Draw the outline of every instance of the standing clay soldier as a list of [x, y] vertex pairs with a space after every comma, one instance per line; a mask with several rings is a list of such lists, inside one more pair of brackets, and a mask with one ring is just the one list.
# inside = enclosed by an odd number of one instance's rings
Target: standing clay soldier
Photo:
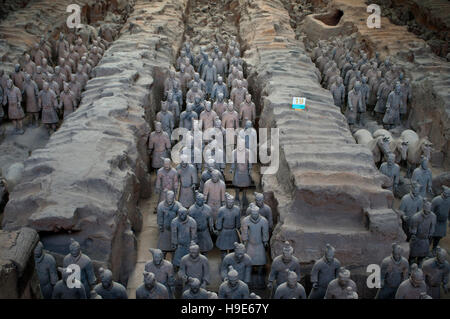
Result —
[[394, 194], [396, 193], [399, 181], [400, 175], [400, 169], [399, 165], [395, 163], [395, 155], [392, 153], [388, 153], [388, 155], [387, 162], [382, 163], [380, 167], [380, 172], [386, 176], [389, 177], [390, 181], [388, 185], [384, 185], [387, 189], [391, 190]]
[[69, 247], [70, 253], [65, 256], [63, 260], [63, 267], [67, 267], [73, 264], [77, 264], [80, 268], [80, 282], [84, 285], [86, 296], [89, 295], [89, 292], [96, 282], [96, 277], [94, 271], [93, 265], [91, 259], [86, 255], [81, 252], [80, 244], [76, 240], [71, 239], [71, 243]]
[[299, 278], [296, 272], [288, 270], [286, 270], [287, 276], [287, 281], [278, 286], [274, 295], [274, 299], [307, 299], [305, 290], [303, 286], [298, 282]]
[[375, 298], [378, 299], [394, 299], [398, 288], [402, 282], [408, 278], [409, 268], [409, 264], [406, 258], [402, 257], [402, 249], [400, 245], [394, 243], [392, 246], [392, 255], [384, 258], [381, 264], [381, 273], [380, 284], [381, 286]]
[[29, 74], [33, 77], [36, 71], [36, 65], [31, 59], [29, 54], [25, 54], [25, 63], [23, 68], [25, 72]]
[[217, 116], [216, 111], [212, 110], [211, 103], [210, 101], [206, 101], [205, 106], [205, 110], [202, 111], [199, 117], [200, 121], [202, 121], [202, 127], [203, 131], [205, 131], [209, 129], [214, 127], [214, 120]]
[[361, 103], [360, 108], [358, 111], [358, 124], [364, 126], [366, 122], [365, 116], [367, 109], [367, 105], [369, 100], [370, 88], [367, 82], [368, 82], [368, 78], [366, 76], [362, 76], [361, 81], [362, 82], [360, 87], [361, 97]]
[[168, 107], [167, 102], [162, 102], [161, 105], [161, 111], [158, 112], [156, 116], [156, 120], [161, 123], [162, 127], [162, 130], [167, 133], [167, 134], [170, 140], [171, 138], [172, 132], [174, 128], [175, 124], [174, 120], [174, 116], [172, 112], [168, 111]]
[[[221, 251], [221, 258], [223, 259], [227, 253], [228, 250], [232, 250], [235, 248], [234, 243], [239, 242], [238, 231], [241, 226], [240, 215], [240, 210], [238, 206], [234, 205], [235, 201], [233, 196], [227, 193], [226, 196], [226, 204], [220, 208], [218, 214], [216, 222], [216, 228], [219, 233], [216, 243], [216, 245]], [[204, 188], [208, 186], [209, 181], [208, 181]]]
[[77, 101], [72, 91], [70, 91], [68, 83], [64, 83], [64, 90], [60, 95], [60, 102], [58, 107], [59, 109], [63, 109], [63, 114], [64, 120], [69, 114], [73, 113], [77, 106]]
[[427, 192], [431, 194], [432, 194], [432, 173], [431, 171], [428, 167], [428, 159], [427, 157], [422, 155], [421, 158], [421, 163], [419, 167], [418, 167], [414, 170], [411, 178], [411, 182], [415, 182], [419, 184], [420, 186], [420, 192], [419, 194], [425, 199], [427, 195]]
[[447, 228], [447, 222], [450, 218], [449, 212], [450, 208], [450, 188], [443, 185], [443, 191], [441, 195], [435, 197], [432, 201], [432, 210], [436, 217], [436, 225], [432, 240], [433, 240], [433, 252], [435, 252], [437, 246], [438, 246], [441, 239], [446, 236]]
[[165, 200], [159, 203], [157, 207], [157, 222], [159, 230], [158, 248], [162, 250], [164, 254], [164, 258], [168, 252], [173, 252], [174, 250], [172, 246], [171, 237], [171, 224], [173, 219], [177, 217], [178, 211], [182, 206], [179, 202], [175, 201], [175, 196], [173, 191], [169, 190], [165, 196]]
[[354, 88], [348, 93], [348, 106], [346, 114], [346, 116], [351, 130], [356, 122], [357, 124], [357, 112], [361, 113], [362, 107], [362, 96], [360, 90], [361, 85], [359, 81], [356, 81]]
[[[255, 200], [254, 205], [259, 208], [259, 212], [261, 216], [265, 217], [268, 222], [269, 229], [269, 233], [271, 233], [273, 229], [273, 217], [271, 207], [264, 203], [264, 194], [256, 192], [254, 193], [255, 197]], [[250, 215], [251, 211], [251, 207], [249, 206], [246, 211], [246, 216]]]
[[192, 164], [188, 163], [188, 158], [184, 153], [181, 157], [181, 162], [176, 168], [180, 186], [179, 196], [178, 200], [185, 208], [189, 208], [195, 201], [194, 196], [194, 191], [198, 183], [197, 170]]
[[55, 74], [54, 81], [56, 81], [57, 82], [59, 87], [62, 88], [64, 87], [64, 83], [66, 82], [66, 76], [61, 72], [61, 68], [60, 66], [56, 66], [55, 69]]
[[221, 273], [222, 281], [226, 280], [230, 265], [238, 272], [238, 278], [242, 281], [248, 285], [251, 281], [252, 261], [250, 256], [246, 252], [245, 245], [235, 242], [234, 245], [234, 251], [226, 255], [223, 259], [221, 265]]
[[295, 272], [297, 276], [298, 280], [300, 280], [300, 264], [298, 258], [293, 255], [293, 248], [287, 240], [283, 246], [282, 250], [282, 254], [276, 257], [275, 258], [272, 263], [267, 286], [268, 289], [272, 290], [272, 292], [276, 291], [276, 288], [287, 281], [287, 277], [288, 273], [287, 270]]
[[386, 112], [383, 118], [383, 123], [386, 129], [392, 128], [400, 124], [400, 110], [402, 107], [403, 101], [401, 88], [401, 84], [397, 81], [394, 91], [389, 94], [387, 99], [386, 106]]
[[221, 121], [222, 120], [223, 127], [226, 129], [230, 128], [235, 129], [239, 128], [239, 116], [238, 112], [234, 109], [234, 105], [232, 101], [230, 101], [227, 106], [227, 110], [222, 113]]
[[[212, 173], [211, 179], [205, 182], [203, 190], [203, 193], [206, 199], [206, 202], [210, 208], [211, 206], [213, 220], [216, 222], [219, 213], [219, 209], [225, 204], [225, 189], [226, 189], [224, 181], [220, 179], [220, 172], [215, 169]], [[234, 204], [234, 198], [233, 201]]]
[[101, 299], [128, 299], [126, 288], [122, 284], [113, 281], [112, 276], [112, 272], [108, 269], [99, 268], [99, 271], [101, 283], [97, 284], [94, 288], [97, 294], [103, 298]]
[[25, 76], [23, 72], [22, 73], [20, 64], [16, 64], [15, 66], [15, 70], [11, 75], [14, 85], [20, 89], [20, 91], [23, 91], [23, 85], [25, 80]]
[[34, 256], [36, 271], [39, 279], [40, 289], [45, 300], [46, 299], [51, 299], [54, 287], [58, 280], [58, 276], [57, 271], [56, 264], [55, 260], [53, 256], [44, 252], [42, 242], [38, 242], [34, 250]]
[[219, 299], [249, 299], [249, 290], [248, 285], [239, 279], [239, 275], [237, 271], [230, 265], [227, 275], [227, 279], [220, 285], [218, 295]]
[[223, 79], [220, 75], [218, 78], [218, 82], [214, 84], [212, 91], [211, 98], [213, 101], [217, 100], [219, 93], [222, 93], [224, 98], [228, 98], [228, 89], [226, 85], [223, 81]]
[[213, 219], [211, 215], [211, 209], [208, 205], [204, 203], [205, 201], [204, 195], [202, 193], [196, 192], [196, 197], [195, 204], [191, 205], [188, 212], [191, 217], [196, 221], [197, 227], [197, 234], [198, 244], [200, 248], [201, 253], [206, 256], [209, 251], [213, 249], [214, 246], [211, 237], [211, 233], [215, 233], [213, 222]]
[[189, 246], [189, 250], [187, 254], [181, 258], [178, 276], [184, 281], [182, 282], [186, 284], [190, 278], [197, 278], [200, 282], [200, 287], [205, 288], [210, 282], [210, 272], [209, 263], [207, 257], [200, 254], [200, 248], [195, 242], [191, 242]]
[[330, 90], [332, 94], [335, 106], [341, 107], [340, 108], [342, 112], [345, 101], [345, 88], [342, 82], [343, 81], [341, 77], [339, 77], [336, 82], [335, 82], [331, 85]]
[[171, 144], [170, 139], [168, 134], [162, 130], [162, 124], [159, 122], [155, 122], [155, 131], [150, 134], [148, 144], [148, 152], [151, 157], [152, 155], [152, 167], [156, 169], [162, 168], [163, 164], [163, 158], [167, 158], [170, 152], [171, 148]]
[[216, 113], [217, 115], [220, 119], [222, 118], [222, 114], [227, 110], [227, 105], [224, 99], [224, 94], [222, 93], [218, 93], [217, 98], [213, 105], [213, 109]]
[[217, 73], [216, 68], [213, 64], [213, 63], [212, 59], [209, 59], [207, 63], [204, 67], [202, 71], [202, 78], [205, 82], [206, 86], [206, 93], [210, 98], [211, 96], [214, 84], [217, 80]]
[[410, 224], [412, 216], [418, 212], [422, 210], [423, 204], [423, 199], [420, 195], [420, 185], [416, 183], [411, 183], [410, 193], [405, 195], [402, 197], [399, 209], [400, 215], [402, 219], [402, 226], [404, 231], [407, 236], [407, 241], [411, 240], [410, 239]]
[[351, 287], [353, 291], [358, 290], [354, 281], [350, 279], [350, 271], [342, 267], [339, 270], [337, 278], [331, 281], [328, 286], [325, 295], [324, 299], [347, 299], [347, 287]]
[[55, 51], [58, 58], [66, 58], [67, 54], [68, 56], [69, 49], [69, 45], [67, 41], [65, 40], [63, 32], [62, 34], [61, 32], [58, 41], [56, 42], [56, 46]]
[[43, 86], [43, 90], [39, 94], [39, 106], [42, 111], [42, 120], [41, 118], [42, 123], [46, 125], [49, 133], [56, 131], [56, 126], [59, 120], [56, 110], [58, 104], [56, 95], [53, 91], [49, 90], [49, 86], [47, 82], [44, 82]]
[[395, 295], [395, 299], [421, 299], [422, 295], [427, 293], [427, 288], [424, 280], [424, 276], [422, 270], [418, 268], [417, 264], [412, 264], [411, 267], [410, 277], [406, 280], [401, 283]]
[[24, 132], [22, 128], [22, 121], [25, 115], [21, 106], [22, 96], [21, 92], [18, 88], [14, 86], [13, 82], [10, 78], [7, 82], [7, 86], [3, 98], [3, 105], [8, 105], [8, 117], [13, 123], [15, 127], [15, 134], [23, 134]]
[[[202, 172], [201, 177], [199, 191], [203, 193], [205, 183], [212, 178], [212, 174], [215, 169], [217, 169], [217, 167], [215, 159], [210, 157], [206, 162], [206, 169]], [[219, 173], [219, 177], [222, 181], [224, 180], [223, 176], [224, 175]], [[220, 205], [218, 208], [222, 207]]]
[[448, 286], [450, 269], [450, 265], [446, 259], [448, 253], [443, 249], [439, 247], [436, 250], [436, 256], [425, 261], [424, 262], [422, 267], [423, 273], [425, 277], [425, 282], [427, 286], [427, 293], [434, 299], [440, 299], [441, 285], [446, 295], [448, 292]]
[[136, 293], [136, 299], [169, 299], [169, 294], [166, 287], [162, 284], [158, 282], [154, 273], [146, 271], [143, 272], [144, 282], [142, 285], [137, 288]]
[[410, 231], [411, 235], [410, 244], [410, 255], [409, 259], [410, 265], [417, 260], [417, 264], [420, 266], [424, 258], [429, 255], [430, 239], [434, 233], [436, 222], [436, 217], [431, 210], [431, 203], [428, 201], [424, 201], [422, 211], [417, 213], [412, 217], [410, 225]]
[[339, 271], [341, 267], [340, 261], [334, 258], [335, 248], [330, 245], [331, 244], [326, 244], [325, 252], [323, 257], [315, 262], [311, 272], [311, 277], [312, 289], [309, 296], [309, 299], [324, 299], [329, 284], [338, 277]]
[[232, 153], [232, 157], [233, 161], [231, 165], [230, 173], [233, 174], [233, 179], [232, 184], [237, 188], [235, 189], [237, 202], [240, 202], [239, 195], [241, 188], [243, 192], [242, 199], [244, 206], [246, 202], [246, 192], [245, 188], [250, 187], [252, 182], [251, 176], [252, 164], [250, 160], [250, 154], [249, 150], [245, 146], [245, 141], [238, 138], [237, 147]]
[[178, 211], [178, 216], [172, 220], [171, 225], [171, 233], [172, 249], [175, 250], [172, 262], [175, 267], [179, 267], [182, 257], [189, 254], [189, 247], [192, 242], [197, 242], [197, 226], [195, 221], [192, 217], [188, 216], [188, 211], [184, 207], [180, 207]]
[[201, 283], [199, 279], [195, 278], [189, 277], [187, 283], [189, 287], [189, 289], [185, 290], [182, 295], [182, 299], [210, 299], [209, 296], [209, 292], [205, 289], [201, 287]]
[[37, 66], [36, 71], [34, 74], [33, 80], [35, 81], [38, 86], [39, 90], [42, 90], [44, 82], [48, 80], [46, 74], [42, 73], [42, 69], [41, 66]]
[[240, 111], [240, 106], [242, 102], [244, 102], [246, 94], [247, 94], [247, 90], [243, 85], [241, 80], [238, 80], [237, 85], [237, 87], [233, 89], [232, 90], [230, 94], [230, 98], [233, 102], [237, 112], [239, 113]]
[[151, 248], [148, 250], [152, 253], [153, 259], [145, 264], [145, 272], [153, 273], [157, 282], [165, 286], [168, 292], [168, 295], [171, 300], [173, 298], [174, 284], [175, 283], [173, 267], [172, 263], [164, 258], [164, 253], [159, 249], [155, 249]]
[[167, 95], [168, 92], [173, 90], [174, 84], [174, 83], [179, 80], [176, 77], [175, 71], [170, 69], [168, 78], [165, 80], [164, 85], [164, 91]]
[[180, 128], [184, 128], [190, 131], [192, 130], [193, 124], [193, 120], [197, 120], [198, 119], [198, 115], [197, 114], [193, 109], [193, 104], [189, 103], [188, 103], [186, 107], [186, 110], [181, 113], [180, 116]]
[[263, 274], [263, 269], [267, 261], [265, 249], [268, 247], [269, 236], [268, 223], [266, 219], [259, 214], [259, 208], [252, 206], [251, 214], [243, 219], [241, 229], [243, 243], [246, 245], [247, 254], [252, 258], [252, 266], [256, 266], [258, 275], [255, 285], [257, 287], [263, 287], [265, 286]]
[[251, 98], [251, 94], [247, 93], [245, 97], [245, 101], [241, 103], [240, 108], [239, 117], [241, 121], [241, 127], [244, 127], [247, 120], [251, 121], [253, 125], [254, 124], [256, 119], [256, 109], [255, 105], [252, 101]]
[[383, 115], [386, 111], [386, 103], [389, 95], [391, 91], [391, 87], [390, 85], [384, 77], [381, 81], [381, 83], [378, 88], [377, 95], [377, 100], [376, 105], [374, 109], [374, 112], [376, 115], [377, 120], [381, 120]]
[[402, 120], [403, 121], [407, 113], [407, 106], [408, 102], [410, 102], [412, 97], [412, 93], [411, 86], [408, 79], [406, 79], [401, 83], [402, 99], [402, 103], [400, 109], [400, 120]]
[[36, 84], [31, 78], [30, 74], [25, 74], [25, 80], [22, 94], [25, 99], [25, 104], [26, 112], [31, 115], [31, 123], [35, 127], [38, 127], [39, 115], [40, 110], [38, 100], [39, 92], [38, 88]]
[[62, 279], [57, 282], [54, 287], [52, 295], [52, 299], [87, 299], [86, 289], [82, 282], [81, 282], [74, 278], [69, 287], [69, 276], [73, 275], [76, 269], [70, 268], [63, 268], [59, 267], [58, 269], [62, 274]]
[[223, 54], [222, 52], [218, 52], [218, 56], [217, 57], [214, 61], [214, 65], [216, 68], [217, 75], [223, 78], [225, 78], [228, 73], [228, 65], [227, 61], [223, 58]]

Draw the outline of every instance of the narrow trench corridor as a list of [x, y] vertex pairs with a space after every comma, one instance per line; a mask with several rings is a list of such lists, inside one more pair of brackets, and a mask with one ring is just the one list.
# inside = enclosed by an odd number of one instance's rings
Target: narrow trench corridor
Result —
[[[233, 39], [239, 44], [239, 16], [235, 10], [239, 5], [237, 0], [222, 2], [211, 2], [203, 0], [190, 0], [185, 15], [185, 33], [182, 41], [191, 41], [192, 45], [191, 49], [194, 59], [199, 53], [201, 48], [205, 48], [210, 58], [216, 44], [225, 57], [228, 43]], [[143, 217], [143, 225], [142, 230], [138, 235], [137, 261], [136, 266], [128, 282], [127, 289], [129, 298], [135, 298], [137, 289], [142, 283], [142, 275], [146, 262], [152, 259], [149, 249], [157, 247], [159, 233], [157, 222], [156, 208], [158, 203], [158, 195], [153, 192], [151, 198], [139, 201], [139, 208]], [[209, 291], [217, 292], [222, 281], [220, 274], [221, 259], [220, 250], [214, 246], [213, 250], [209, 252], [207, 256], [209, 260], [211, 283], [205, 288]], [[253, 163], [251, 176], [253, 182], [251, 187], [247, 188], [246, 195], [248, 204], [254, 202], [254, 192], [262, 192], [260, 171], [258, 163]], [[232, 184], [233, 177], [230, 172], [231, 164], [227, 163], [224, 172], [227, 192], [235, 197], [235, 189]], [[259, 100], [255, 98], [254, 91], [249, 82], [248, 90], [256, 107], [256, 118], [254, 127], [257, 131], [260, 108]], [[264, 298], [269, 296], [269, 290], [251, 289], [249, 290]], [[270, 270], [270, 250], [266, 248], [266, 255], [269, 261], [266, 265], [265, 275], [266, 279]], [[151, 175], [151, 184], [153, 188], [156, 181], [156, 171], [152, 168]], [[164, 92], [156, 92], [155, 96], [164, 97]], [[185, 95], [184, 104], [179, 113], [186, 109]], [[244, 60], [243, 71], [246, 79], [246, 69]], [[172, 255], [168, 253], [166, 259], [171, 261]], [[179, 71], [176, 65], [172, 65], [174, 70]], [[241, 59], [244, 52], [241, 47]], [[216, 237], [212, 237], [214, 245]], [[155, 105], [160, 105], [161, 99]], [[177, 142], [172, 141], [172, 147]], [[155, 114], [160, 110], [154, 110]], [[173, 167], [177, 166], [172, 162]], [[194, 72], [198, 72], [197, 67]], [[202, 172], [198, 172], [199, 177]], [[227, 92], [230, 94], [231, 89]], [[212, 104], [215, 102], [211, 99]], [[202, 171], [205, 167], [203, 164]]]

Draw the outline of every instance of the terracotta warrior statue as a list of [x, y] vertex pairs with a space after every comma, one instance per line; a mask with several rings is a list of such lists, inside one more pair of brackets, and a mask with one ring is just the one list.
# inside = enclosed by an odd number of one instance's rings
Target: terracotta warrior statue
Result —
[[300, 280], [300, 264], [298, 258], [293, 255], [293, 248], [287, 240], [283, 246], [282, 250], [282, 254], [274, 258], [273, 263], [272, 261], [271, 269], [268, 280], [267, 288], [273, 292], [275, 292], [278, 286], [279, 286], [287, 281], [287, 270], [295, 272], [297, 275], [298, 280]]
[[[223, 259], [229, 250], [233, 250], [235, 248], [234, 243], [239, 242], [238, 231], [241, 227], [240, 215], [240, 211], [239, 207], [235, 205], [235, 201], [233, 196], [227, 193], [226, 194], [226, 204], [220, 208], [218, 214], [216, 222], [216, 228], [219, 233], [217, 238], [216, 245], [221, 251], [221, 255], [222, 259]], [[209, 180], [205, 186], [205, 188], [208, 187]]]
[[298, 282], [299, 277], [295, 271], [285, 270], [286, 273], [287, 281], [278, 286], [274, 295], [274, 299], [307, 299], [305, 290], [303, 286]]
[[33, 77], [35, 73], [36, 69], [36, 64], [32, 61], [30, 56], [29, 54], [25, 54], [25, 58], [24, 59], [25, 63], [23, 68], [25, 72], [26, 72]]
[[182, 257], [189, 254], [189, 247], [192, 242], [197, 242], [197, 226], [196, 222], [192, 217], [188, 216], [188, 211], [184, 207], [180, 207], [178, 211], [178, 216], [172, 220], [171, 225], [171, 233], [172, 249], [175, 250], [172, 262], [175, 267], [179, 267], [181, 262]]
[[226, 60], [223, 56], [223, 52], [219, 51], [217, 55], [217, 57], [214, 61], [214, 65], [216, 68], [217, 73], [219, 77], [225, 78], [225, 77], [228, 73], [228, 64]]
[[234, 251], [226, 255], [223, 259], [221, 265], [221, 273], [222, 281], [226, 281], [228, 272], [231, 265], [238, 273], [238, 278], [242, 281], [248, 285], [251, 281], [252, 263], [251, 257], [246, 253], [245, 245], [235, 242], [234, 245]]
[[155, 274], [151, 272], [145, 271], [143, 273], [144, 280], [143, 284], [138, 287], [136, 291], [136, 299], [169, 299], [169, 294], [166, 286], [158, 282]]
[[246, 188], [250, 187], [252, 183], [251, 173], [252, 169], [252, 163], [250, 159], [250, 152], [245, 146], [245, 140], [238, 138], [237, 147], [232, 153], [232, 157], [233, 161], [231, 165], [230, 173], [233, 174], [233, 179], [232, 183], [235, 187], [236, 197], [238, 203], [240, 202], [239, 195], [241, 189], [243, 193], [242, 200], [244, 208], [247, 202], [246, 193]]
[[443, 249], [437, 246], [436, 252], [436, 256], [427, 260], [423, 262], [422, 270], [425, 277], [425, 282], [427, 286], [427, 293], [434, 299], [440, 299], [441, 295], [440, 296], [441, 285], [445, 294], [449, 292], [448, 286], [450, 269], [450, 265], [446, 259], [448, 253]]
[[427, 287], [424, 280], [424, 275], [421, 269], [415, 263], [411, 265], [410, 277], [406, 280], [401, 283], [395, 295], [395, 299], [421, 299], [421, 295], [422, 296], [427, 293]]
[[265, 287], [263, 271], [267, 261], [265, 248], [268, 248], [269, 234], [268, 221], [259, 214], [259, 208], [255, 206], [251, 206], [251, 211], [250, 215], [245, 217], [242, 222], [241, 228], [242, 240], [246, 246], [247, 254], [252, 258], [252, 266], [256, 268], [258, 275], [254, 285], [256, 287]]
[[353, 291], [357, 291], [356, 285], [354, 281], [350, 279], [350, 271], [342, 267], [341, 267], [338, 273], [337, 278], [331, 281], [328, 286], [325, 295], [324, 299], [347, 299], [347, 287], [351, 287]]
[[159, 249], [150, 248], [149, 250], [154, 258], [145, 264], [145, 272], [153, 273], [157, 282], [165, 286], [167, 290], [169, 298], [172, 299], [173, 297], [174, 287], [175, 281], [173, 267], [172, 263], [164, 258], [164, 253]]
[[39, 106], [42, 111], [41, 119], [42, 123], [46, 125], [49, 133], [56, 131], [56, 127], [59, 120], [56, 110], [58, 106], [57, 97], [53, 91], [49, 89], [49, 84], [46, 82], [44, 82], [43, 89], [39, 94]]
[[402, 282], [408, 279], [409, 269], [409, 264], [406, 258], [401, 255], [403, 251], [400, 245], [394, 243], [392, 246], [392, 255], [387, 257], [382, 261], [381, 268], [381, 276], [380, 280], [381, 287], [378, 292], [375, 298], [378, 299], [394, 299], [398, 288]]
[[327, 244], [325, 249], [324, 256], [320, 259], [316, 261], [312, 269], [311, 273], [311, 277], [312, 289], [309, 296], [309, 299], [324, 299], [329, 284], [338, 277], [339, 271], [341, 267], [340, 261], [334, 258], [335, 248], [328, 244]]
[[188, 103], [185, 111], [181, 112], [180, 117], [180, 127], [183, 128], [188, 129], [186, 130], [191, 131], [193, 126], [193, 120], [198, 120], [198, 116], [196, 112], [193, 109], [193, 105], [192, 103]]
[[227, 110], [227, 104], [225, 101], [225, 95], [221, 92], [217, 94], [217, 98], [213, 105], [213, 109], [216, 113], [217, 115], [220, 119], [222, 118], [222, 114]]
[[13, 80], [14, 86], [18, 87], [21, 92], [23, 91], [23, 85], [25, 80], [25, 76], [24, 72], [21, 71], [21, 67], [20, 64], [15, 64], [15, 70], [11, 75], [11, 79]]
[[[200, 254], [200, 248], [195, 242], [191, 242], [188, 253], [184, 256], [181, 259], [178, 275], [182, 280], [184, 284], [188, 283], [189, 278], [197, 278], [200, 282], [200, 287], [205, 288], [210, 282], [210, 270], [208, 258]], [[186, 285], [184, 289], [188, 289]]]
[[205, 289], [201, 286], [201, 283], [199, 279], [194, 277], [189, 277], [188, 279], [187, 286], [190, 288], [185, 290], [182, 294], [182, 299], [210, 299], [210, 293]]
[[361, 86], [360, 82], [358, 80], [355, 84], [354, 88], [348, 93], [347, 109], [346, 114], [347, 120], [351, 130], [353, 129], [354, 124], [356, 124], [357, 120], [357, 112], [362, 109], [362, 95], [360, 90]]
[[221, 93], [223, 94], [223, 98], [228, 98], [228, 89], [226, 85], [223, 81], [223, 77], [219, 75], [218, 80], [215, 84], [214, 84], [211, 95], [211, 100], [216, 101], [218, 98], [219, 93]]
[[175, 120], [174, 116], [172, 112], [168, 110], [168, 106], [167, 101], [161, 103], [161, 111], [158, 112], [156, 116], [156, 120], [161, 123], [162, 127], [162, 130], [167, 133], [167, 134], [170, 140], [174, 129], [175, 124]]
[[[177, 171], [171, 166], [172, 161], [168, 158], [163, 158], [163, 166], [159, 170], [158, 168], [155, 187], [155, 194], [159, 194], [159, 198], [158, 203], [159, 203], [165, 200], [166, 190], [172, 191], [177, 194], [179, 184], [178, 179]], [[162, 133], [166, 134], [165, 132]]]
[[396, 126], [400, 125], [400, 109], [404, 108], [402, 107], [403, 102], [402, 91], [400, 82], [397, 82], [394, 91], [390, 92], [387, 99], [386, 106], [386, 112], [383, 118], [383, 123], [386, 129], [391, 129]]
[[[271, 207], [264, 203], [264, 194], [256, 192], [254, 192], [255, 198], [254, 206], [255, 206], [259, 208], [259, 212], [261, 216], [265, 217], [268, 222], [269, 229], [269, 233], [271, 233], [273, 229], [273, 217]], [[251, 207], [248, 207], [246, 211], [246, 216], [250, 215], [251, 211]]]
[[411, 183], [410, 189], [410, 193], [403, 196], [401, 200], [399, 209], [398, 210], [402, 220], [402, 226], [404, 231], [407, 236], [407, 241], [411, 240], [410, 239], [410, 231], [409, 233], [411, 219], [413, 215], [422, 210], [423, 204], [423, 199], [420, 193], [420, 185], [416, 183]]
[[14, 86], [13, 82], [10, 78], [7, 82], [7, 86], [3, 98], [3, 105], [8, 105], [8, 118], [13, 122], [15, 129], [15, 134], [24, 134], [23, 126], [22, 121], [25, 116], [21, 105], [22, 97], [21, 91], [15, 86]]
[[31, 119], [30, 124], [37, 128], [39, 124], [39, 114], [40, 110], [38, 101], [39, 91], [36, 83], [32, 80], [30, 75], [27, 72], [25, 75], [25, 80], [23, 88], [22, 94], [25, 100], [25, 108], [27, 113], [30, 114]]
[[208, 59], [207, 63], [203, 68], [201, 75], [202, 75], [202, 79], [205, 81], [206, 87], [206, 93], [210, 98], [211, 96], [214, 84], [217, 80], [217, 71], [212, 59]]
[[244, 102], [246, 94], [248, 93], [247, 89], [244, 87], [241, 80], [238, 80], [237, 85], [237, 87], [233, 89], [232, 90], [230, 94], [230, 98], [233, 102], [237, 112], [239, 113], [242, 102]]
[[200, 248], [201, 253], [206, 256], [209, 251], [213, 249], [214, 246], [211, 237], [211, 233], [217, 234], [214, 228], [214, 224], [213, 219], [211, 215], [211, 209], [205, 202], [205, 198], [203, 194], [196, 191], [196, 196], [195, 203], [191, 205], [188, 212], [191, 217], [196, 221], [197, 227], [197, 234], [198, 244]]
[[[220, 179], [221, 173], [215, 169], [211, 174], [211, 179], [207, 180], [204, 185], [203, 189], [203, 193], [206, 199], [206, 203], [210, 206], [212, 211], [211, 213], [214, 221], [218, 219], [219, 210], [225, 203], [225, 195], [226, 189], [224, 181]], [[234, 198], [233, 201], [234, 204]]]
[[395, 195], [396, 193], [399, 182], [400, 174], [400, 167], [399, 165], [395, 163], [395, 155], [391, 152], [389, 152], [387, 158], [387, 162], [382, 163], [379, 170], [383, 174], [389, 178], [389, 182], [387, 185], [383, 185], [386, 189], [391, 190]]
[[58, 280], [57, 268], [55, 260], [53, 256], [44, 252], [42, 242], [38, 242], [34, 250], [34, 258], [35, 262], [36, 272], [38, 276], [40, 287], [44, 299], [51, 299], [54, 287]]
[[249, 290], [248, 285], [239, 279], [239, 275], [237, 271], [232, 267], [234, 266], [229, 266], [229, 268], [226, 279], [220, 286], [218, 295], [219, 299], [249, 299]]
[[427, 198], [427, 193], [432, 194], [432, 173], [428, 166], [428, 159], [427, 157], [422, 155], [421, 158], [421, 162], [420, 166], [416, 168], [413, 172], [411, 179], [411, 182], [415, 182], [419, 184], [420, 186], [420, 193], [419, 193], [423, 198]]
[[63, 267], [67, 268], [69, 265], [75, 264], [79, 266], [81, 271], [80, 276], [80, 280], [83, 285], [85, 289], [85, 295], [88, 296], [92, 287], [96, 284], [97, 279], [94, 273], [93, 263], [89, 257], [81, 252], [80, 244], [76, 240], [71, 239], [71, 243], [69, 247], [70, 253], [65, 256], [63, 260]]
[[203, 131], [207, 131], [206, 130], [214, 127], [214, 120], [217, 116], [217, 113], [213, 110], [212, 109], [211, 102], [206, 100], [205, 104], [205, 108], [200, 114], [199, 119], [200, 119], [202, 123], [202, 127]]
[[222, 122], [222, 126], [226, 129], [230, 128], [235, 129], [239, 128], [239, 116], [238, 112], [234, 109], [234, 105], [232, 101], [230, 101], [227, 105], [227, 109], [222, 114], [221, 118]]
[[447, 222], [449, 218], [450, 202], [450, 187], [443, 185], [443, 190], [441, 195], [435, 197], [432, 201], [432, 210], [436, 217], [436, 222], [435, 231], [432, 238], [433, 242], [433, 252], [435, 252], [437, 246], [438, 246], [441, 239], [446, 236], [447, 230]]
[[179, 196], [178, 200], [185, 208], [189, 208], [195, 202], [194, 193], [196, 187], [198, 183], [197, 171], [193, 164], [188, 163], [188, 156], [184, 153], [181, 157], [181, 162], [176, 169], [180, 185]]
[[341, 77], [339, 77], [336, 82], [331, 85], [330, 90], [332, 94], [335, 106], [341, 107], [340, 108], [342, 112], [345, 101], [345, 86], [343, 85], [343, 81]]
[[165, 200], [160, 202], [157, 207], [157, 222], [159, 230], [158, 248], [162, 250], [165, 258], [167, 252], [172, 252], [175, 250], [172, 246], [171, 237], [171, 224], [173, 219], [177, 217], [178, 211], [182, 206], [179, 202], [175, 201], [175, 195], [173, 191], [169, 190], [165, 196]]
[[245, 100], [240, 104], [239, 110], [240, 108], [239, 117], [241, 121], [241, 126], [239, 127], [244, 127], [247, 120], [251, 121], [253, 125], [254, 124], [256, 119], [256, 108], [254, 103], [253, 103], [251, 98], [252, 98], [251, 94], [247, 93], [245, 96]]
[[[212, 178], [212, 174], [215, 169], [220, 170], [217, 168], [221, 166], [217, 164], [215, 160], [216, 159], [209, 157], [211, 158], [208, 158], [205, 164], [206, 168], [203, 171], [201, 175], [200, 182], [200, 186], [199, 188], [200, 192], [203, 192], [204, 186], [206, 182]], [[223, 173], [219, 170], [219, 176], [222, 181], [224, 181]]]
[[410, 241], [410, 252], [409, 261], [411, 265], [415, 261], [420, 267], [424, 258], [428, 256], [430, 252], [430, 239], [434, 233], [436, 222], [436, 216], [431, 210], [431, 203], [428, 201], [424, 201], [422, 211], [417, 213], [412, 216], [410, 224], [410, 232], [411, 236]]
[[108, 269], [100, 268], [99, 271], [101, 283], [97, 284], [94, 289], [98, 295], [102, 297], [102, 299], [128, 299], [126, 288], [122, 284], [113, 281], [112, 276], [112, 272]]
[[68, 84], [64, 82], [64, 89], [62, 93], [61, 91], [60, 98], [60, 102], [58, 107], [59, 109], [63, 109], [63, 113], [64, 119], [70, 114], [74, 112], [78, 105], [77, 100], [74, 94], [70, 89]]
[[57, 282], [54, 287], [52, 295], [52, 299], [87, 299], [86, 289], [82, 282], [81, 282], [75, 278], [70, 282], [69, 280], [71, 275], [73, 275], [76, 269], [70, 268], [64, 268], [58, 267], [58, 269], [62, 275], [62, 279]]

